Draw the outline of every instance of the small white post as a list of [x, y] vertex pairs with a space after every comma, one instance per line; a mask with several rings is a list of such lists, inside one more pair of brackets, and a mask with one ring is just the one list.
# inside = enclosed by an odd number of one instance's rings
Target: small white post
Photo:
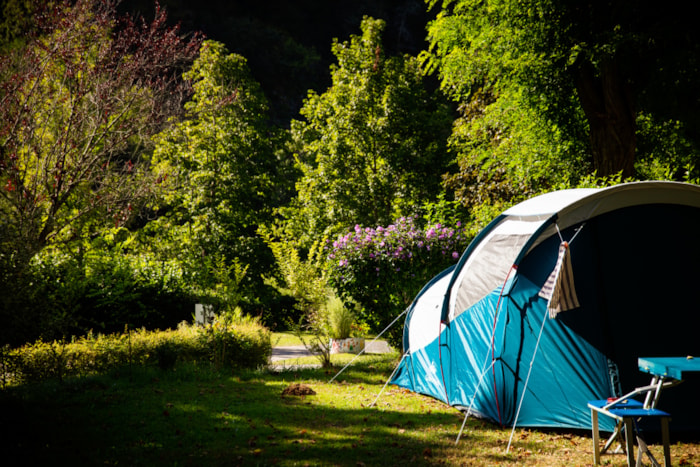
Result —
[[201, 304], [197, 303], [199, 304], [195, 304], [195, 323], [202, 326], [213, 321], [214, 314], [213, 311], [213, 306], [208, 304]]

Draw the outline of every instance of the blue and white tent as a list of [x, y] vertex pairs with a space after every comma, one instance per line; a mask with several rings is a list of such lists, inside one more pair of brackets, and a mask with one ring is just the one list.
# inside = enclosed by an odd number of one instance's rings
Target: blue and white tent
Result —
[[[404, 330], [405, 354], [391, 382], [439, 400], [505, 426], [591, 428], [588, 400], [618, 396], [649, 382], [649, 377], [638, 370], [637, 357], [700, 355], [699, 302], [695, 293], [700, 285], [700, 186], [673, 182], [637, 182], [607, 188], [565, 190], [538, 196], [512, 207], [496, 218], [477, 236], [455, 266], [442, 272], [423, 288], [409, 309]], [[699, 417], [695, 394], [700, 386], [684, 384], [672, 389], [673, 399], [662, 397], [659, 407], [672, 412], [674, 429], [697, 425]], [[693, 401], [674, 412], [673, 402]]]

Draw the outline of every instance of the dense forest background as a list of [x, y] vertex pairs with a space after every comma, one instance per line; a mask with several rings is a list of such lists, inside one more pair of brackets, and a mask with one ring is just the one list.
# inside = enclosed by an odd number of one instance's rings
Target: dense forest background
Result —
[[[351, 310], [362, 328], [378, 332], [402, 311], [429, 278], [456, 260], [474, 234], [502, 209], [536, 194], [564, 188], [600, 186], [635, 180], [662, 179], [697, 183], [700, 178], [700, 33], [682, 7], [635, 1], [488, 0], [264, 1], [167, 0], [77, 1], [2, 0], [0, 11], [0, 287], [1, 343], [15, 346], [36, 338], [61, 339], [87, 332], [119, 332], [129, 327], [166, 328], [191, 318], [195, 303], [210, 303], [219, 311], [258, 315], [269, 327], [287, 327], [304, 320], [320, 329], [334, 303]], [[400, 342], [399, 325], [390, 340]]]
[[[230, 51], [246, 57], [254, 77], [261, 85], [270, 103], [273, 119], [281, 125], [288, 125], [290, 120], [296, 118], [309, 88], [320, 92], [330, 84], [329, 67], [334, 61], [330, 46], [333, 39], [345, 40], [359, 31], [359, 25], [365, 15], [387, 21], [383, 41], [389, 55], [408, 53], [414, 55], [426, 48], [426, 27], [429, 16], [425, 3], [420, 0], [361, 0], [319, 1], [315, 0], [285, 1], [281, 0], [259, 1], [229, 1], [204, 0], [195, 4], [184, 0], [164, 0], [159, 3], [167, 10], [171, 24], [181, 23], [183, 31], [202, 31], [208, 38], [224, 43]], [[148, 0], [126, 0], [119, 5], [122, 11], [152, 17], [154, 10], [153, 2]]]

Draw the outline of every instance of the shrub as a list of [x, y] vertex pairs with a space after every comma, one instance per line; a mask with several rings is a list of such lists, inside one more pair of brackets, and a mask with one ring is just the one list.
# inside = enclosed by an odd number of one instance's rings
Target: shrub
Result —
[[[184, 361], [208, 364], [212, 362], [231, 368], [256, 368], [266, 364], [271, 353], [271, 343], [270, 332], [253, 319], [239, 317], [229, 320], [225, 326], [220, 321], [203, 327], [183, 323], [175, 330], [160, 331], [134, 330], [112, 335], [92, 334], [70, 341], [65, 340], [48, 342], [41, 341], [15, 349], [3, 348], [2, 368], [5, 384], [18, 384], [53, 379], [61, 380], [67, 377], [81, 377], [122, 367], [133, 366], [157, 365], [163, 369], [171, 369], [177, 361]], [[222, 348], [225, 348], [224, 358], [218, 361]]]
[[[326, 245], [327, 261], [330, 283], [341, 296], [354, 300], [360, 305], [359, 318], [366, 322], [374, 332], [381, 332], [410, 304], [415, 296], [434, 275], [457, 261], [461, 253], [472, 238], [459, 223], [453, 228], [436, 224], [420, 228], [416, 223], [416, 218], [400, 218], [395, 224], [386, 227], [364, 228], [358, 225], [349, 233]], [[395, 325], [387, 332], [387, 338], [393, 346], [400, 347], [402, 332], [401, 325]]]
[[217, 315], [212, 323], [205, 326], [199, 336], [200, 340], [207, 351], [210, 360], [216, 367], [239, 368], [257, 368], [267, 364], [272, 350], [270, 332], [260, 324], [259, 318], [243, 315], [239, 308], [231, 312]]
[[123, 255], [91, 254], [79, 259], [56, 253], [46, 252], [36, 258], [23, 274], [8, 279], [7, 284], [0, 280], [0, 285], [13, 292], [10, 297], [0, 297], [0, 316], [4, 325], [0, 331], [0, 344], [20, 345], [40, 339], [47, 341], [60, 340], [66, 336], [87, 334], [91, 330], [106, 334], [119, 333], [127, 325], [131, 328], [163, 329], [174, 328], [178, 323], [191, 317], [196, 299], [183, 270], [174, 262], [159, 262], [139, 257], [128, 257]]

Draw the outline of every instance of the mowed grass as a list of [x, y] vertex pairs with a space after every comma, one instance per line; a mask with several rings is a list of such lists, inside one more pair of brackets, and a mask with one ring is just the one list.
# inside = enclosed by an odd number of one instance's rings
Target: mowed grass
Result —
[[[298, 336], [291, 332], [276, 332], [272, 334], [271, 339], [273, 347], [280, 347], [301, 345], [303, 344], [301, 340]], [[312, 336], [308, 333], [304, 333], [303, 337], [310, 339]]]
[[[359, 466], [450, 465], [592, 465], [592, 446], [588, 433], [549, 432], [517, 429], [510, 452], [506, 453], [510, 430], [474, 419], [468, 420], [462, 439], [454, 445], [464, 416], [460, 412], [432, 399], [390, 385], [372, 406], [398, 361], [396, 354], [362, 356], [332, 383], [328, 382], [339, 370], [308, 369], [278, 372], [266, 370], [234, 374], [183, 364], [168, 372], [153, 368], [134, 368], [90, 378], [15, 388], [0, 393], [0, 439], [4, 465], [126, 465], [130, 466], [319, 465]], [[696, 465], [700, 463], [698, 445], [686, 443], [672, 446], [674, 465]], [[294, 382], [310, 387], [317, 394], [306, 396], [282, 396], [283, 391]], [[624, 456], [604, 456], [607, 463], [625, 465]], [[654, 451], [658, 459], [661, 451], [654, 445]]]

